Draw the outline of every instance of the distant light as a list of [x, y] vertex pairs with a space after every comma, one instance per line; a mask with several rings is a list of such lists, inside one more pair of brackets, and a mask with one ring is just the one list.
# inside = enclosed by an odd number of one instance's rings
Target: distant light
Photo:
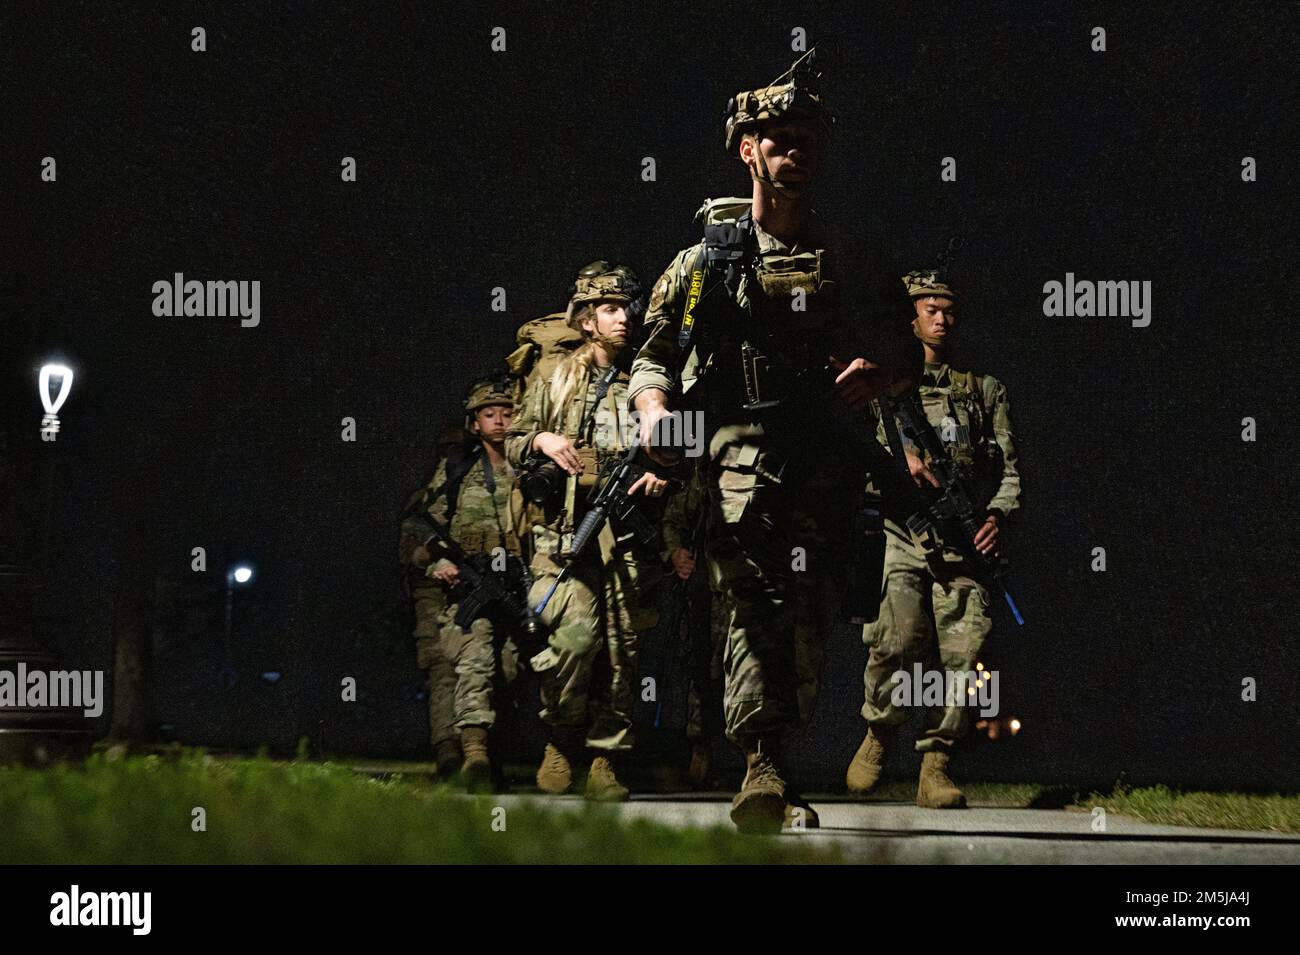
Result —
[[233, 569], [232, 575], [234, 582], [241, 584], [246, 584], [253, 578], [253, 570], [244, 564]]
[[1010, 721], [1010, 727], [1013, 735], [1019, 731], [1021, 727], [1022, 723], [1018, 719], [1014, 719]]
[[977, 662], [976, 666], [977, 670], [983, 670], [984, 666], [982, 662]]
[[971, 687], [968, 687], [967, 690], [968, 695], [973, 696], [975, 695], [975, 688]]
[[982, 687], [984, 684], [983, 680], [979, 680], [977, 679], [976, 683], [976, 687]]

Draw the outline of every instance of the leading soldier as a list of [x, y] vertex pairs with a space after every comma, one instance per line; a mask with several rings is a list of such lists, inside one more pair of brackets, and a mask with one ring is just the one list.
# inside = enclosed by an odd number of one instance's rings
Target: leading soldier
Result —
[[[711, 434], [708, 485], [717, 533], [713, 549], [722, 587], [733, 605], [724, 658], [725, 733], [745, 753], [746, 775], [732, 806], [731, 819], [743, 832], [775, 832], [785, 824], [815, 826], [817, 817], [788, 784], [774, 752], [778, 738], [805, 723], [811, 714], [826, 634], [834, 623], [854, 499], [843, 492], [855, 482], [843, 472], [849, 446], [864, 422], [835, 414], [838, 406], [862, 413], [876, 396], [920, 369], [917, 350], [902, 348], [882, 365], [865, 360], [866, 349], [831, 302], [835, 283], [822, 225], [809, 201], [834, 121], [820, 94], [810, 54], [773, 84], [732, 98], [725, 121], [725, 149], [746, 166], [752, 183], [748, 198], [705, 203], [705, 241], [679, 253], [655, 285], [647, 318], [650, 336], [633, 363], [630, 396], [641, 416], [642, 439], [653, 459], [668, 465], [677, 454], [663, 439], [672, 407], [699, 409]], [[862, 312], [871, 312], [874, 303], [855, 302]]]

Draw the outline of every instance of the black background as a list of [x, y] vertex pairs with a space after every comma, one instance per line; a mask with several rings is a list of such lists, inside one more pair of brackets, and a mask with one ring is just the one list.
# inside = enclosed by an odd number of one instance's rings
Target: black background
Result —
[[[793, 26], [821, 45], [837, 138], [815, 203], [843, 238], [844, 269], [926, 266], [954, 231], [968, 237], [956, 273], [967, 294], [961, 364], [994, 374], [1010, 388], [1026, 492], [1013, 544], [1027, 629], [998, 628], [986, 658], [1002, 672], [1002, 705], [1026, 724], [1013, 742], [973, 744], [962, 774], [1047, 782], [1135, 780], [1245, 788], [1297, 786], [1295, 329], [1297, 4], [1140, 4], [1126, 12], [1074, 4], [713, 4], [282, 4], [262, 13], [227, 4], [24, 4], [0, 12], [2, 143], [5, 558], [51, 565], [51, 633], [66, 665], [110, 668], [114, 595], [131, 567], [156, 574], [160, 714], [186, 742], [291, 747], [298, 736], [324, 737], [331, 751], [415, 756], [427, 737], [395, 558], [397, 510], [424, 476], [435, 436], [455, 408], [467, 374], [508, 352], [521, 322], [561, 307], [574, 268], [598, 256], [630, 263], [650, 281], [696, 233], [690, 218], [704, 197], [748, 191], [744, 171], [722, 152], [720, 113], [728, 95], [769, 81], [789, 64]], [[832, 638], [820, 708], [800, 762], [824, 786], [835, 785], [860, 736], [862, 645], [847, 627]], [[244, 330], [234, 318], [155, 318], [151, 285], [180, 271], [188, 278], [262, 281], [261, 326]], [[1042, 284], [1069, 273], [1091, 280], [1151, 280], [1154, 320], [1141, 330], [1122, 318], [1044, 318]], [[241, 682], [230, 692], [216, 688], [222, 574], [237, 558], [257, 564], [257, 586], [242, 598]], [[64, 356], [78, 372], [57, 445], [40, 443], [36, 371], [51, 356]], [[358, 678], [360, 702], [339, 703], [339, 679]], [[192, 547], [207, 547], [207, 575], [190, 572]], [[507, 28], [508, 53], [490, 52], [491, 27]], [[957, 158], [958, 182], [939, 181], [942, 156]], [[190, 52], [190, 28], [207, 28], [207, 53]], [[357, 158], [358, 182], [340, 181], [341, 157]], [[489, 310], [492, 287], [507, 288], [508, 312]], [[40, 181], [40, 160], [56, 157], [58, 183]], [[1091, 52], [1092, 27], [1107, 28], [1107, 52]], [[1241, 181], [1245, 155], [1258, 160], [1258, 182]], [[344, 416], [357, 420], [357, 442], [339, 440]], [[1258, 681], [1258, 702], [1241, 701], [1242, 678]], [[641, 181], [643, 156], [656, 158], [658, 181]], [[1244, 416], [1258, 421], [1257, 442], [1240, 440]], [[1107, 572], [1089, 570], [1095, 546], [1107, 551]], [[285, 673], [275, 688], [255, 679], [263, 668]], [[49, 492], [54, 505], [47, 543], [41, 515]], [[513, 755], [535, 758], [527, 732]]]

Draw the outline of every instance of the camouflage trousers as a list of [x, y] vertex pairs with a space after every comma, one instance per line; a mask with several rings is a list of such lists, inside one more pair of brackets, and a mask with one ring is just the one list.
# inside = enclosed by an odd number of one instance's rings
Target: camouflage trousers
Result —
[[[473, 621], [467, 634], [454, 621], [459, 604], [449, 604], [442, 586], [432, 582], [414, 587], [416, 618], [417, 667], [429, 670], [428, 704], [431, 742], [435, 747], [442, 741], [458, 738], [460, 730], [470, 726], [491, 726], [495, 723], [494, 694], [498, 669], [498, 654], [493, 623], [485, 617]], [[518, 673], [518, 653], [513, 641], [507, 638], [500, 649], [500, 672], [507, 683], [513, 682]]]
[[[870, 651], [864, 675], [865, 699], [861, 714], [868, 722], [898, 725], [907, 721], [908, 710], [896, 706], [891, 697], [896, 685], [892, 678], [897, 670], [911, 674], [914, 664], [952, 671], [971, 671], [992, 625], [989, 591], [968, 575], [968, 566], [959, 559], [927, 559], [921, 551], [889, 534], [887, 538], [879, 619], [863, 626], [863, 638]], [[926, 707], [923, 731], [915, 743], [918, 752], [949, 747], [969, 732], [973, 707], [949, 698], [942, 707]]]
[[[648, 577], [657, 573], [657, 562], [630, 551], [613, 554], [604, 564], [597, 558], [584, 559], [561, 581], [540, 619], [549, 632], [548, 647], [533, 658], [533, 667], [541, 676], [541, 719], [552, 727], [573, 727], [584, 732], [587, 747], [598, 750], [627, 750], [633, 746], [633, 716], [637, 693], [638, 634], [654, 628], [658, 614], [644, 592]], [[546, 554], [538, 554], [532, 564], [534, 583], [529, 600], [535, 605], [543, 599], [561, 572], [563, 566]]]
[[712, 443], [711, 502], [716, 535], [709, 554], [718, 567], [719, 584], [732, 606], [723, 659], [725, 732], [737, 744], [805, 726], [810, 721], [818, 692], [826, 640], [836, 621], [848, 557], [848, 534], [857, 490], [834, 465], [807, 466], [796, 486], [781, 466], [782, 457], [763, 449], [762, 430], [751, 427], [720, 428]]

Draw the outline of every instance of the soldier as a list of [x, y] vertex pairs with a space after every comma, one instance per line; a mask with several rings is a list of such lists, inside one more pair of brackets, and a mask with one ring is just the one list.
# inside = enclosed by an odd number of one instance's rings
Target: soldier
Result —
[[685, 487], [667, 500], [663, 520], [663, 535], [665, 547], [678, 590], [674, 596], [682, 610], [679, 628], [683, 630], [689, 664], [689, 690], [686, 703], [686, 735], [692, 746], [688, 775], [693, 785], [701, 789], [707, 782], [711, 759], [711, 742], [722, 730], [722, 657], [730, 620], [730, 603], [719, 590], [716, 569], [708, 559], [707, 546], [709, 503], [707, 488], [701, 470], [695, 469]]
[[[614, 757], [632, 747], [632, 720], [636, 689], [637, 634], [654, 627], [658, 614], [642, 591], [658, 570], [658, 552], [632, 543], [617, 523], [607, 523], [596, 544], [578, 560], [568, 560], [574, 531], [587, 512], [587, 497], [606, 467], [637, 439], [627, 411], [627, 375], [615, 365], [629, 338], [629, 314], [642, 291], [632, 270], [601, 261], [584, 268], [576, 279], [567, 313], [568, 324], [582, 334], [584, 343], [560, 362], [547, 382], [530, 386], [507, 444], [510, 462], [526, 470], [527, 497], [538, 507], [533, 522], [533, 605], [537, 606], [550, 594], [540, 619], [549, 632], [549, 646], [530, 661], [541, 677], [541, 715], [550, 735], [536, 779], [540, 789], [552, 795], [567, 792], [573, 783], [573, 767], [585, 746], [593, 755], [584, 795], [598, 801], [626, 800], [630, 792], [616, 777]], [[660, 496], [668, 482], [647, 472], [630, 488], [633, 495]]]
[[[726, 734], [744, 753], [748, 769], [730, 814], [743, 832], [775, 832], [785, 823], [814, 827], [818, 818], [781, 775], [773, 752], [779, 736], [806, 723], [814, 703], [825, 635], [834, 622], [853, 498], [842, 490], [852, 484], [842, 472], [850, 442], [871, 399], [899, 382], [899, 369], [919, 370], [919, 354], [905, 348], [881, 366], [860, 357], [867, 352], [831, 305], [832, 277], [821, 224], [810, 205], [810, 193], [831, 134], [832, 118], [820, 96], [810, 54], [772, 85], [733, 97], [725, 121], [725, 149], [747, 167], [752, 182], [749, 198], [705, 203], [705, 241], [678, 254], [654, 287], [647, 318], [651, 334], [633, 364], [630, 395], [641, 415], [642, 439], [653, 459], [666, 464], [676, 455], [661, 439], [669, 405], [702, 409], [712, 435], [708, 481], [716, 537], [711, 554], [718, 564], [721, 586], [733, 605], [724, 657]], [[844, 405], [860, 415], [855, 423], [837, 421], [835, 409]]]
[[[865, 675], [865, 701], [861, 711], [870, 726], [848, 769], [845, 782], [852, 793], [863, 795], [876, 785], [900, 724], [906, 721], [907, 711], [892, 704], [893, 673], [936, 658], [945, 671], [971, 671], [991, 626], [990, 593], [970, 559], [949, 543], [939, 546], [918, 539], [896, 520], [887, 517], [884, 579], [878, 619], [864, 626], [864, 641], [870, 649]], [[949, 281], [934, 271], [910, 273], [902, 279], [916, 307], [913, 330], [925, 349], [925, 367], [919, 391], [925, 414], [975, 488], [983, 490], [987, 515], [974, 542], [981, 555], [998, 556], [1004, 550], [1007, 517], [1019, 507], [1020, 484], [1006, 388], [993, 377], [955, 369], [947, 363], [956, 324], [958, 296]], [[970, 729], [969, 707], [952, 698], [945, 707], [927, 709], [924, 729], [915, 746], [923, 755], [916, 804], [930, 808], [961, 808], [966, 799], [947, 774], [950, 750]], [[918, 485], [938, 483], [909, 441], [899, 434], [910, 472]], [[880, 421], [877, 440], [886, 441], [885, 421]]]
[[[497, 634], [501, 608], [493, 607], [463, 627], [455, 622], [467, 584], [461, 580], [461, 567], [437, 544], [430, 548], [421, 543], [411, 551], [410, 565], [422, 570], [430, 586], [421, 585], [416, 593], [419, 664], [429, 669], [431, 730], [441, 765], [448, 752], [447, 740], [458, 738], [463, 757], [461, 776], [471, 789], [486, 786], [492, 770], [487, 747], [489, 731], [495, 721], [493, 693], [497, 670], [497, 636], [502, 636], [501, 669], [508, 683], [517, 675], [517, 650], [509, 634]], [[505, 457], [505, 438], [513, 418], [513, 401], [505, 380], [475, 382], [464, 402], [471, 432], [478, 440], [445, 458], [404, 527], [406, 539], [425, 539], [433, 521], [471, 558], [487, 556], [483, 563], [492, 570], [520, 570], [523, 502], [515, 487], [515, 476]]]

